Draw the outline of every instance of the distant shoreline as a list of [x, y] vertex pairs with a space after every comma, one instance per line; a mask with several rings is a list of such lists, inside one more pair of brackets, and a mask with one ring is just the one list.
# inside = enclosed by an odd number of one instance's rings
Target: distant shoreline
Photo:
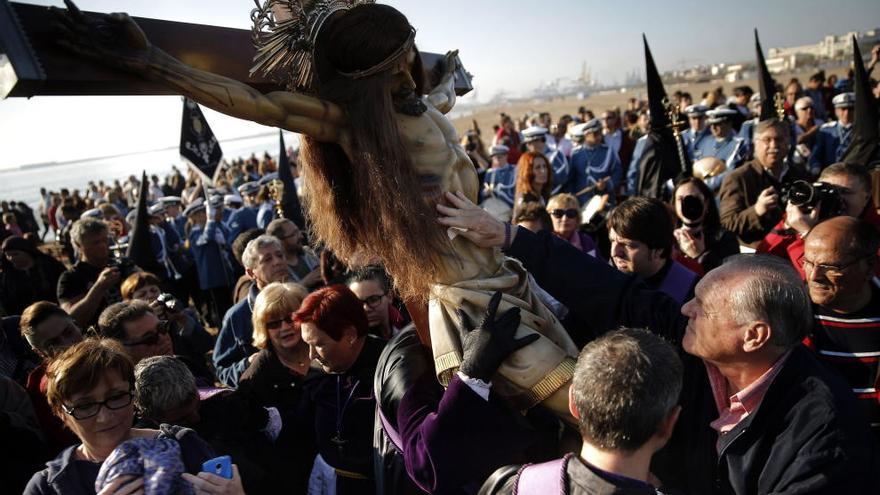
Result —
[[[0, 169], [0, 174], [11, 172], [30, 170], [82, 163], [91, 161], [109, 159], [142, 154], [173, 150], [178, 148], [178, 146], [170, 146], [166, 147], [148, 150], [143, 150], [116, 154], [110, 155], [82, 158], [72, 160], [34, 163], [21, 165]], [[277, 136], [277, 132], [267, 132], [225, 139], [221, 142], [225, 143], [263, 137]]]

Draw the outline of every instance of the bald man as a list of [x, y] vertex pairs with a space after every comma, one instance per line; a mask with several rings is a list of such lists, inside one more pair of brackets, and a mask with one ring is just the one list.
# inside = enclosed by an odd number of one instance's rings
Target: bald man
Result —
[[875, 228], [866, 221], [847, 216], [840, 216], [825, 221], [815, 226], [806, 238], [803, 266], [814, 311], [815, 324], [809, 342], [822, 361], [841, 372], [851, 385], [869, 420], [876, 437], [880, 440], [880, 406], [878, 390], [878, 360], [880, 356], [880, 286], [874, 275], [880, 238]]

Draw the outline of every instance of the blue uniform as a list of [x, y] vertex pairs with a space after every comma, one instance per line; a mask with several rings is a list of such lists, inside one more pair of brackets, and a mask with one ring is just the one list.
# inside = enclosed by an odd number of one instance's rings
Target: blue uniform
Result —
[[199, 279], [200, 289], [205, 290], [216, 288], [229, 287], [233, 286], [231, 265], [227, 257], [227, 246], [225, 230], [218, 222], [212, 220], [207, 222], [205, 226], [197, 225], [193, 226], [189, 236], [190, 247], [194, 258]]
[[171, 220], [171, 222], [180, 239], [186, 238], [186, 224], [187, 220], [184, 215], [179, 215]]
[[247, 296], [230, 308], [223, 317], [223, 321], [214, 348], [212, 359], [220, 381], [230, 387], [237, 387], [240, 376], [249, 366], [248, 357], [257, 351], [253, 344], [252, 308], [258, 292], [255, 284], [250, 289]]
[[852, 140], [853, 134], [853, 125], [845, 127], [835, 120], [821, 125], [816, 135], [816, 141], [813, 147], [809, 161], [810, 171], [816, 170], [820, 171], [831, 164], [841, 161], [849, 146]]
[[720, 140], [711, 137], [701, 140], [695, 148], [694, 160], [698, 160], [704, 157], [716, 157], [725, 163], [726, 170], [718, 175], [709, 178], [705, 181], [708, 187], [714, 191], [719, 189], [724, 177], [741, 163], [747, 154], [747, 147], [743, 139], [736, 136], [735, 132], [731, 130], [730, 134], [724, 138]]
[[275, 216], [274, 201], [268, 200], [260, 205], [257, 213], [257, 217], [256, 221], [259, 228], [266, 229], [271, 221], [274, 220]]
[[695, 147], [705, 139], [711, 136], [711, 130], [707, 127], [695, 134], [692, 128], [687, 129], [681, 133], [682, 137], [682, 141], [688, 155], [688, 157], [691, 161], [695, 161]]
[[568, 160], [562, 152], [549, 146], [545, 146], [543, 153], [547, 158], [553, 173], [553, 180], [551, 194], [552, 195], [562, 192], [567, 185], [570, 178], [570, 166]]
[[491, 168], [486, 171], [484, 176], [483, 183], [480, 193], [480, 201], [493, 197], [500, 199], [513, 208], [515, 192], [516, 169], [512, 164], [507, 164], [500, 168]]
[[639, 163], [647, 142], [647, 134], [640, 137], [636, 142], [626, 177], [627, 185], [626, 194], [629, 196], [636, 196], [638, 192], [637, 189], [639, 177]]
[[613, 193], [622, 179], [622, 167], [618, 155], [607, 144], [601, 143], [593, 147], [585, 145], [578, 148], [572, 153], [571, 164], [571, 192], [577, 195], [578, 201], [582, 205], [589, 201], [598, 191], [594, 189], [587, 191], [583, 189], [596, 185], [602, 178], [611, 177], [604, 191], [612, 193], [609, 197], [613, 198]]
[[227, 225], [230, 242], [232, 242], [240, 233], [257, 227], [257, 209], [249, 206], [244, 206], [230, 215], [229, 221]]

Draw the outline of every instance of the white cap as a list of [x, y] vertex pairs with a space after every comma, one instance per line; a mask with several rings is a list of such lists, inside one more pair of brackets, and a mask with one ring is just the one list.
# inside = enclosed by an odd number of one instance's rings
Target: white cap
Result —
[[836, 95], [832, 100], [832, 103], [835, 108], [852, 108], [855, 104], [855, 96], [853, 92], [847, 92]]
[[522, 131], [523, 136], [526, 143], [536, 140], [541, 139], [545, 139], [546, 134], [548, 133], [548, 129], [540, 126], [530, 126]]
[[490, 156], [500, 155], [509, 153], [509, 147], [502, 144], [500, 144], [491, 147], [489, 153]]
[[713, 124], [720, 123], [726, 121], [730, 119], [737, 114], [737, 111], [726, 107], [721, 106], [716, 108], [712, 110], [707, 111], [706, 115], [708, 116], [708, 124]]
[[697, 104], [693, 105], [685, 107], [684, 113], [689, 117], [700, 117], [705, 116], [708, 110], [708, 106]]
[[233, 204], [243, 204], [243, 200], [240, 195], [236, 194], [227, 194], [223, 196], [223, 202], [228, 205]]

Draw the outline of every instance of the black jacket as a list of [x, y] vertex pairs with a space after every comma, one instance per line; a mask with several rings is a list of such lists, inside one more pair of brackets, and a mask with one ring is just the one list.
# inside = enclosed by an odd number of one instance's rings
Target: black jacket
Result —
[[[805, 348], [797, 346], [766, 394], [760, 407], [726, 436], [720, 462], [715, 449], [716, 434], [708, 424], [718, 417], [702, 360], [683, 354], [686, 370], [681, 402], [683, 411], [670, 444], [655, 457], [655, 472], [666, 485], [692, 494], [713, 493], [877, 493], [876, 476], [870, 475], [877, 464], [874, 444], [865, 419], [858, 413], [852, 393], [842, 379], [819, 363]], [[667, 296], [648, 289], [632, 276], [622, 274], [546, 233], [534, 234], [520, 228], [507, 254], [520, 259], [542, 287], [573, 311], [590, 316], [591, 330], [597, 334], [622, 326], [647, 328], [678, 343], [688, 320], [680, 314], [678, 305]]]

